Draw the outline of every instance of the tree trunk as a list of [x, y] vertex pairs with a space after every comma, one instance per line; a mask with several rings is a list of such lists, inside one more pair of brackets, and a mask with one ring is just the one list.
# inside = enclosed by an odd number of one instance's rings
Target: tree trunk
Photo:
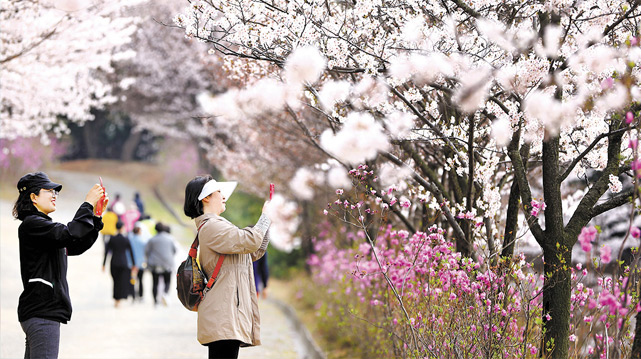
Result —
[[513, 256], [515, 243], [518, 227], [518, 216], [519, 208], [520, 192], [517, 181], [514, 181], [511, 187], [508, 205], [503, 244], [501, 255], [501, 257], [507, 257], [511, 258]]
[[121, 161], [130, 162], [134, 160], [135, 152], [141, 139], [142, 135], [142, 131], [135, 131], [137, 132], [132, 131], [127, 139], [124, 144], [121, 151]]
[[[559, 359], [568, 357], [569, 343], [570, 306], [571, 298], [571, 273], [570, 269], [571, 257], [571, 250], [563, 250], [564, 246], [562, 245], [558, 249], [555, 247], [544, 249], [544, 271], [545, 275], [543, 293], [543, 320], [545, 332], [544, 341], [542, 344], [541, 354], [550, 358]], [[550, 320], [545, 319], [549, 313]], [[550, 349], [549, 353], [546, 349]]]
[[641, 312], [638, 312], [636, 316], [635, 338], [634, 339], [631, 354], [630, 359], [641, 359]]
[[[96, 134], [95, 125], [94, 121], [86, 121], [82, 127], [83, 140], [84, 150], [84, 156], [87, 158], [98, 158], [98, 151], [99, 147]], [[93, 120], [97, 122], [97, 119]], [[96, 113], [96, 117], [98, 116]]]
[[[571, 284], [571, 247], [566, 244], [574, 242], [567, 240], [563, 220], [563, 210], [559, 176], [559, 139], [558, 134], [543, 142], [542, 156], [543, 162], [543, 192], [546, 205], [544, 212], [546, 230], [541, 244], [544, 252], [544, 286], [543, 291], [544, 341], [542, 350], [551, 349], [549, 357], [554, 359], [567, 358], [569, 347], [569, 335]], [[547, 315], [551, 316], [550, 320], [545, 319]]]

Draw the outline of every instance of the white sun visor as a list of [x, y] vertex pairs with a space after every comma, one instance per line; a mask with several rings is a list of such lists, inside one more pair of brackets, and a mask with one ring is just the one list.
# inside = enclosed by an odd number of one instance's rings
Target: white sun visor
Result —
[[237, 182], [218, 182], [215, 180], [209, 180], [204, 186], [198, 198], [199, 201], [203, 199], [211, 194], [216, 191], [220, 190], [222, 195], [225, 199], [229, 199], [229, 198], [237, 186]]

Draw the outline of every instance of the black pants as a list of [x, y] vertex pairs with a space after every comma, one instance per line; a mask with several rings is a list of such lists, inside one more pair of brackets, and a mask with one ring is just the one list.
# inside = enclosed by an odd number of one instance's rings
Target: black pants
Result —
[[208, 359], [226, 359], [231, 358], [235, 359], [238, 358], [240, 344], [241, 342], [237, 340], [220, 340], [207, 344], [209, 351]]
[[157, 303], [158, 286], [159, 282], [159, 277], [161, 276], [163, 277], [164, 287], [164, 294], [168, 293], [169, 289], [171, 276], [171, 272], [169, 271], [161, 272], [157, 272], [155, 269], [153, 272], [152, 270], [153, 286], [152, 291], [154, 299], [154, 302]]
[[[140, 268], [138, 270], [137, 277], [137, 281], [136, 285], [138, 286], [138, 291], [137, 296], [138, 298], [142, 298], [143, 296], [143, 282], [142, 280], [144, 272], [144, 269]], [[134, 297], [136, 297], [136, 292], [135, 294], [134, 292]], [[135, 288], [134, 291], [135, 292]]]

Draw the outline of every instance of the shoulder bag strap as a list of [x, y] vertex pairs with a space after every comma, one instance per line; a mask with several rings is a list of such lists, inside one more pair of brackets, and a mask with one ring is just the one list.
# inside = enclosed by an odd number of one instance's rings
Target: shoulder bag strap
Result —
[[[225, 256], [226, 255], [220, 254], [218, 260], [214, 270], [204, 290], [204, 294], [210, 290], [215, 282], [215, 281], [223, 263]], [[199, 246], [199, 242], [198, 235], [200, 230], [206, 221], [203, 221], [199, 227], [196, 237], [190, 249], [189, 254], [192, 258], [196, 258], [198, 246]]]

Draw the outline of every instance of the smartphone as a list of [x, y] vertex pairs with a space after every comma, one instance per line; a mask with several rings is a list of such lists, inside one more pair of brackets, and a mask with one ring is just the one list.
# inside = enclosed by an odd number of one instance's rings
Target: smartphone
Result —
[[269, 198], [271, 201], [274, 193], [274, 191], [275, 187], [273, 183], [270, 183], [270, 193]]
[[[96, 205], [96, 209], [95, 212], [97, 216], [101, 216], [104, 210], [104, 204], [105, 196], [103, 193], [103, 195], [98, 201]], [[104, 187], [103, 182], [101, 177], [99, 175], [99, 178], [100, 184], [104, 191]]]

